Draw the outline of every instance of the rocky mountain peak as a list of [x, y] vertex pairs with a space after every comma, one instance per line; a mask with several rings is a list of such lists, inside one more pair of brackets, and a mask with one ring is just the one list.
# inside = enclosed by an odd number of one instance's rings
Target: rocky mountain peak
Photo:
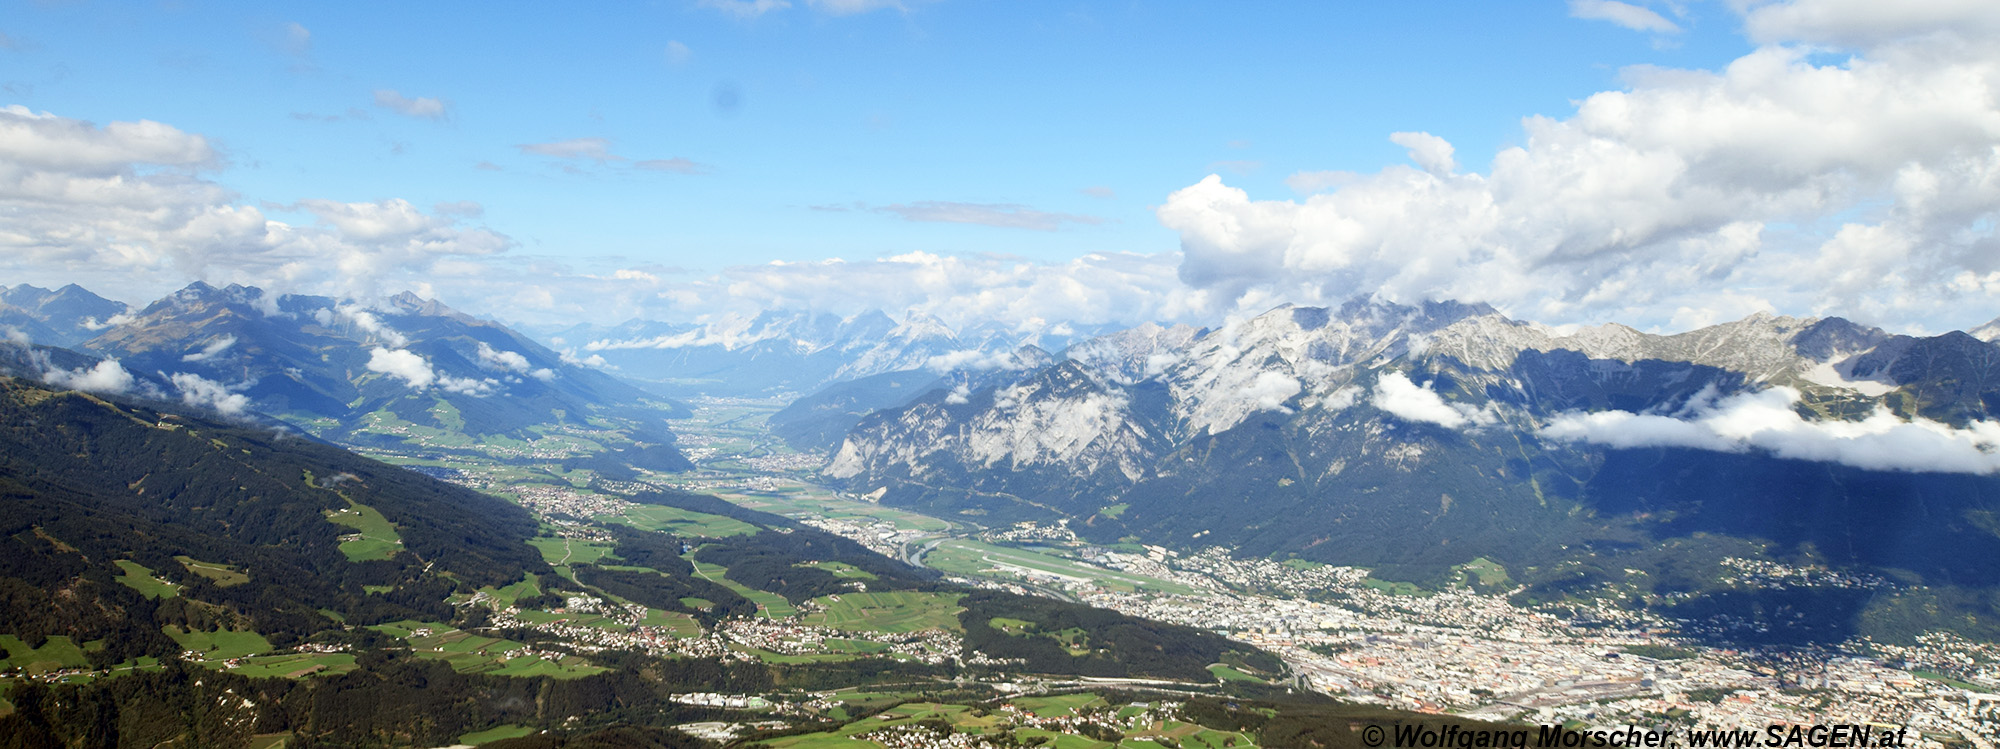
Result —
[[2000, 317], [1966, 331], [1970, 335], [1982, 341], [1991, 342], [2000, 341]]

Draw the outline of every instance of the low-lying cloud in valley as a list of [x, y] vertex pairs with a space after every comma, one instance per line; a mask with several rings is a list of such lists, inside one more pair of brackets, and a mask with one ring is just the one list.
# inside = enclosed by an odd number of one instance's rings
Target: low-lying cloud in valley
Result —
[[1975, 420], [1962, 429], [1919, 417], [1907, 421], [1881, 409], [1861, 421], [1805, 420], [1796, 409], [1801, 393], [1789, 387], [1774, 387], [1766, 390], [1719, 397], [1706, 391], [1675, 414], [1644, 414], [1619, 410], [1561, 415], [1540, 431], [1548, 439], [1594, 443], [1620, 449], [1670, 447], [1741, 453], [1760, 451], [1785, 459], [1832, 462], [1868, 470], [1989, 474], [2000, 471], [2000, 424]]

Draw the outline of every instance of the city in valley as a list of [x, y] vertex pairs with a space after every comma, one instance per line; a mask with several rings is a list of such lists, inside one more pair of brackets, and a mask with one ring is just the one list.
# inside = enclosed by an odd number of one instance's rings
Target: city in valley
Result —
[[[652, 485], [717, 495], [744, 507], [780, 514], [852, 540], [884, 555], [937, 569], [958, 583], [1071, 600], [1151, 619], [1209, 629], [1280, 655], [1290, 672], [1275, 681], [1353, 702], [1513, 723], [1762, 730], [1771, 725], [1868, 724], [1908, 728], [1914, 746], [1943, 746], [1946, 739], [1992, 749], [2000, 704], [2000, 648], [1939, 634], [1925, 635], [1914, 648], [1859, 640], [1823, 648], [1723, 649], [1698, 645], [1682, 623], [1600, 602], [1591, 607], [1523, 607], [1509, 602], [1506, 590], [1460, 584], [1432, 591], [1372, 578], [1366, 569], [1238, 557], [1220, 546], [1178, 551], [1154, 545], [1084, 543], [1062, 522], [980, 526], [977, 517], [939, 519], [881, 505], [866, 494], [836, 492], [814, 482], [825, 456], [789, 451], [762, 431], [761, 421], [779, 404], [747, 399], [706, 399], [674, 426], [697, 471], [646, 475], [631, 489]], [[643, 605], [628, 611], [595, 599], [571, 600], [569, 618], [508, 622], [539, 627], [588, 648], [621, 647], [658, 653], [741, 658], [866, 652], [938, 663], [959, 656], [959, 638], [940, 630], [889, 634], [826, 626], [824, 613], [763, 596], [758, 617], [728, 620], [706, 631], [691, 619], [650, 627]], [[561, 542], [544, 549], [553, 564], [564, 564], [610, 540], [591, 520], [630, 523], [646, 510], [611, 493], [527, 479], [517, 470], [474, 460], [446, 469], [417, 467], [456, 482], [516, 499], [550, 522]], [[1737, 586], [1887, 586], [1884, 580], [1747, 560], [1730, 560]], [[825, 696], [807, 693], [794, 702], [759, 705], [786, 715], [825, 706]], [[1024, 676], [1002, 688], [1038, 693], [1080, 685]], [[1464, 576], [1504, 576], [1506, 571], [1482, 559], [1465, 566]], [[503, 619], [522, 614], [490, 596], [459, 603], [489, 606]], [[1219, 680], [1259, 678], [1219, 663], [1211, 669]], [[701, 536], [685, 519], [655, 529]], [[626, 627], [578, 624], [606, 617]], [[866, 596], [866, 581], [854, 581], [855, 595]]]

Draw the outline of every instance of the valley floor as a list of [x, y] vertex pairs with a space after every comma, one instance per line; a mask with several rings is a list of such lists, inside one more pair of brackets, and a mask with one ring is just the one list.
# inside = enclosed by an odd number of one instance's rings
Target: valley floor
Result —
[[[702, 470], [668, 479], [679, 488], [715, 494], [746, 507], [782, 514], [862, 543], [886, 555], [933, 567], [970, 584], [1057, 596], [1157, 620], [1212, 629], [1282, 656], [1296, 685], [1347, 700], [1406, 709], [1542, 724], [1621, 725], [1766, 729], [1767, 725], [1880, 724], [1909, 727], [1911, 737], [1943, 747], [1945, 741], [1991, 749], [2000, 729], [2000, 648], [1937, 637], [1914, 649], [1859, 642], [1846, 649], [1723, 650], [1702, 647], [1676, 636], [1674, 622], [1608, 607], [1592, 612], [1592, 627], [1463, 587], [1429, 590], [1375, 580], [1363, 569], [1234, 557], [1218, 546], [1191, 553], [1127, 544], [1105, 547], [1083, 543], [1062, 524], [980, 527], [977, 517], [940, 519], [884, 506], [814, 483], [823, 456], [793, 453], [759, 428], [776, 403], [712, 399], [674, 426]], [[1954, 664], [1970, 681], [1941, 677], [1939, 662]], [[1253, 678], [1218, 663], [1217, 678]]]
[[[890, 507], [817, 483], [825, 456], [791, 451], [766, 431], [764, 421], [782, 402], [707, 398], [672, 426], [697, 470], [673, 474], [644, 473], [634, 482], [715, 495], [743, 507], [783, 515], [970, 585], [1072, 600], [1152, 619], [1213, 630], [1281, 656], [1289, 673], [1259, 674], [1241, 664], [1213, 663], [1214, 679], [1264, 681], [1328, 694], [1344, 701], [1489, 720], [1605, 727], [1633, 725], [1675, 731], [1705, 727], [1763, 730], [1769, 725], [1881, 724], [1908, 728], [1913, 746], [1996, 748], [2000, 718], [2000, 648], [1938, 637], [1910, 648], [1858, 642], [1840, 649], [1726, 650], [1697, 646], [1667, 620], [1607, 605], [1587, 611], [1527, 608], [1464, 584], [1429, 590], [1373, 578], [1366, 569], [1234, 557], [1226, 547], [1185, 551], [1128, 543], [1104, 546], [1081, 541], [1064, 523], [985, 526], [978, 516], [938, 518]], [[580, 646], [782, 663], [832, 662], [873, 656], [935, 664], [958, 653], [954, 602], [908, 592], [883, 601], [848, 594], [798, 605], [734, 582], [725, 568], [697, 564], [698, 574], [757, 603], [757, 616], [705, 628], [688, 616], [618, 600], [572, 599], [561, 614], [515, 608], [514, 599], [540, 594], [531, 583], [483, 593], [459, 605], [492, 607], [498, 625], [536, 628]], [[521, 503], [543, 519], [545, 536], [534, 542], [560, 574], [607, 557], [613, 545], [607, 522], [676, 533], [693, 543], [756, 530], [730, 518], [631, 502], [590, 488], [610, 486], [590, 471], [527, 466], [518, 456], [482, 454], [473, 448], [461, 460], [378, 449], [369, 454]], [[439, 624], [409, 623], [409, 631], [392, 633], [469, 670], [533, 668], [560, 677], [592, 672], [582, 660], [502, 641], [459, 646]], [[709, 695], [717, 704], [787, 714], [845, 717], [848, 708], [888, 696], [802, 693], [794, 703], [752, 705], [750, 695]], [[1198, 693], [1202, 685], [1020, 680], [1001, 687], [1025, 695], [1083, 688], [1160, 687]], [[1480, 559], [1462, 571], [1488, 591], [1507, 589], [1505, 569]], [[1047, 632], [1078, 654], [1090, 649], [1088, 632]], [[548, 437], [554, 460], [568, 454], [560, 440], [589, 441], [593, 435], [581, 432]], [[831, 734], [782, 742], [786, 746], [847, 739]]]

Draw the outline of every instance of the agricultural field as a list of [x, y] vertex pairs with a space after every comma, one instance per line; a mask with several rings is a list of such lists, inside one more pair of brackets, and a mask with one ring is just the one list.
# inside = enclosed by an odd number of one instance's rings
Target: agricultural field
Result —
[[705, 579], [729, 588], [757, 605], [760, 616], [768, 618], [783, 618], [792, 616], [798, 613], [796, 608], [781, 596], [771, 593], [751, 588], [728, 578], [726, 567], [695, 561], [690, 557], [697, 574]]
[[[942, 734], [946, 725], [951, 734], [986, 736], [1000, 744], [1037, 745], [1057, 749], [1255, 749], [1251, 737], [1236, 732], [1214, 729], [1176, 719], [1176, 712], [1147, 703], [1110, 705], [1097, 695], [1086, 693], [1048, 697], [1020, 698], [998, 708], [930, 703], [905, 703], [831, 731], [770, 739], [754, 745], [776, 749], [821, 749], [899, 745], [953, 745], [953, 741]], [[1090, 724], [1088, 733], [1117, 741], [1092, 739], [1076, 724], [1080, 721]]]
[[804, 624], [847, 630], [901, 633], [933, 629], [963, 632], [957, 615], [965, 609], [957, 605], [964, 594], [894, 591], [890, 592], [850, 593], [817, 598], [813, 601], [827, 608], [803, 617]]
[[1363, 580], [1362, 583], [1369, 588], [1391, 595], [1404, 596], [1427, 596], [1432, 594], [1416, 584], [1406, 581], [1388, 581], [1371, 577]]
[[1207, 668], [1220, 681], [1239, 681], [1263, 684], [1264, 680], [1225, 664], [1213, 664]]
[[774, 513], [795, 519], [822, 518], [863, 522], [889, 521], [899, 530], [911, 530], [942, 533], [951, 530], [952, 524], [943, 520], [872, 503], [843, 498], [820, 491], [812, 490], [801, 485], [797, 491], [755, 495], [723, 494], [717, 495], [743, 507]]
[[1047, 718], [1078, 715], [1087, 707], [1104, 707], [1108, 705], [1102, 698], [1090, 693], [1079, 693], [1057, 696], [1020, 698], [1013, 701], [1015, 707], [1040, 717]]
[[480, 731], [472, 732], [461, 735], [458, 739], [459, 744], [469, 746], [476, 746], [504, 739], [517, 738], [523, 737], [534, 733], [534, 729], [528, 727], [515, 725], [502, 725]]
[[822, 653], [788, 654], [779, 653], [741, 644], [731, 643], [729, 649], [752, 655], [766, 663], [788, 665], [841, 662], [853, 660], [861, 657], [855, 654], [839, 653]]
[[154, 570], [131, 560], [118, 560], [114, 563], [124, 572], [116, 580], [150, 598], [158, 599], [178, 596], [179, 586], [156, 576]]
[[507, 586], [496, 588], [490, 586], [481, 588], [480, 592], [485, 593], [493, 598], [501, 608], [514, 606], [519, 598], [537, 596], [541, 594], [538, 577], [531, 572], [525, 579]]
[[181, 630], [178, 626], [168, 625], [162, 630], [185, 650], [201, 653], [204, 660], [219, 661], [271, 652], [273, 647], [261, 634], [251, 631], [220, 630], [214, 632]]
[[373, 626], [375, 630], [406, 640], [414, 656], [444, 661], [457, 671], [502, 676], [550, 676], [556, 678], [579, 678], [608, 670], [591, 664], [581, 657], [563, 654], [531, 652], [521, 643], [503, 639], [477, 635], [452, 628], [445, 624], [408, 621]]
[[755, 526], [730, 518], [659, 505], [633, 505], [621, 516], [599, 516], [600, 520], [624, 524], [646, 530], [661, 531], [687, 537], [723, 537], [755, 534], [758, 530]]
[[178, 561], [191, 572], [211, 580], [219, 587], [228, 587], [249, 582], [249, 576], [231, 565], [204, 562], [185, 556], [175, 556]]
[[362, 425], [354, 431], [400, 437], [405, 444], [430, 448], [469, 449], [479, 446], [479, 441], [461, 432], [416, 424], [405, 420], [385, 408], [362, 415]]
[[797, 566], [814, 568], [824, 570], [838, 577], [851, 579], [868, 580], [877, 580], [877, 576], [846, 563], [827, 561], [811, 561]]
[[1194, 590], [1178, 583], [1100, 568], [1051, 554], [1001, 546], [965, 539], [953, 539], [944, 542], [924, 558], [925, 565], [946, 573], [974, 576], [1023, 578], [1042, 577], [1064, 580], [1084, 580], [1106, 588], [1123, 592], [1146, 590], [1183, 594], [1196, 594]]
[[295, 653], [276, 655], [254, 656], [241, 659], [236, 666], [228, 668], [231, 673], [254, 678], [286, 678], [297, 679], [315, 676], [325, 676], [346, 673], [355, 669], [355, 656], [350, 653]]
[[528, 540], [528, 544], [540, 551], [545, 560], [550, 564], [558, 567], [571, 564], [594, 564], [608, 557], [613, 558], [611, 545], [563, 538], [543, 537]]
[[390, 559], [403, 548], [403, 542], [393, 525], [379, 511], [347, 499], [348, 509], [327, 512], [328, 520], [354, 530], [359, 537], [340, 543], [339, 550], [354, 562]]
[[1035, 623], [1024, 620], [1001, 617], [994, 617], [988, 621], [988, 626], [1013, 636], [1040, 637], [1052, 640], [1058, 643], [1072, 656], [1081, 656], [1092, 652], [1088, 632], [1082, 628], [1074, 627], [1048, 632], [1040, 631]]
[[49, 636], [40, 648], [30, 648], [15, 635], [0, 635], [0, 648], [4, 648], [6, 657], [0, 660], [0, 671], [18, 669], [27, 674], [41, 674], [66, 668], [78, 668], [88, 666], [88, 661], [84, 651], [102, 648], [102, 642], [86, 643], [80, 646], [72, 641], [68, 636]]
[[637, 625], [641, 627], [652, 627], [668, 629], [673, 636], [684, 639], [701, 636], [701, 626], [691, 615], [679, 612], [672, 612], [649, 608], [646, 616]]
[[1455, 568], [1454, 583], [1462, 585], [1476, 584], [1485, 587], [1503, 586], [1511, 582], [1509, 574], [1503, 566], [1484, 557], [1480, 557]]
[[626, 627], [609, 618], [593, 613], [558, 613], [531, 609], [521, 611], [516, 615], [519, 620], [533, 624], [546, 624], [558, 622], [565, 622], [571, 625], [596, 628], [617, 632], [625, 631]]

